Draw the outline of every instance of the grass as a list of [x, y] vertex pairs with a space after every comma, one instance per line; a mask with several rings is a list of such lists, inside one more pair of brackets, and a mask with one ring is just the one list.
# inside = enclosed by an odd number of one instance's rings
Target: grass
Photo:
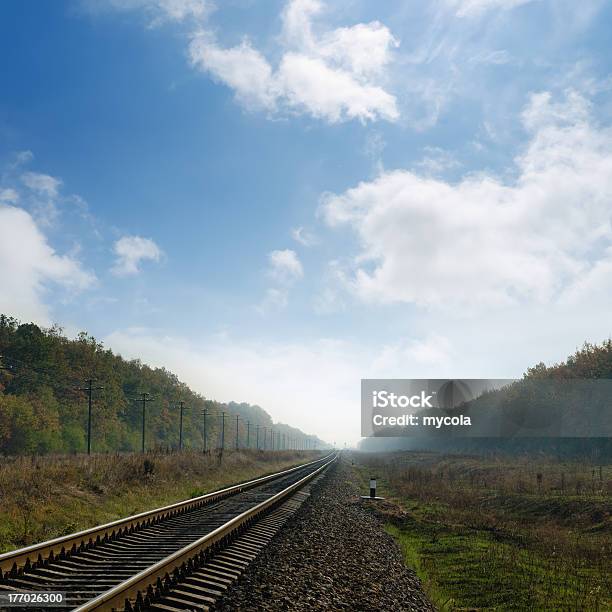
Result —
[[390, 500], [375, 507], [385, 521], [387, 531], [395, 537], [403, 550], [407, 564], [419, 575], [430, 598], [440, 610], [611, 610], [612, 524], [610, 519], [612, 466], [587, 464], [583, 462], [559, 462], [549, 458], [522, 458], [447, 456], [430, 453], [397, 453], [385, 455], [369, 455], [364, 453], [353, 456], [365, 490], [370, 474], [378, 476], [379, 493]]
[[152, 451], [144, 456], [136, 454], [108, 455], [4, 458], [0, 465], [0, 553], [121, 518], [133, 514], [196, 496], [236, 483], [281, 470], [312, 459], [319, 453], [300, 451], [263, 452], [263, 451], [225, 451], [221, 463], [217, 455], [204, 455], [200, 452], [165, 453]]

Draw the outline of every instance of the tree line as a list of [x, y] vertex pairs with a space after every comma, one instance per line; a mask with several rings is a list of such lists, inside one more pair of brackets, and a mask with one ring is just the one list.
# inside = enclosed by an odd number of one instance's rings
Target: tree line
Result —
[[274, 424], [270, 415], [261, 407], [244, 403], [220, 403], [193, 391], [173, 373], [164, 368], [152, 368], [138, 360], [125, 360], [86, 332], [82, 332], [74, 339], [67, 338], [61, 327], [42, 328], [33, 323], [21, 323], [13, 317], [0, 314], [0, 454], [40, 454], [56, 452], [83, 452], [87, 451], [89, 382], [92, 381], [91, 444], [93, 452], [135, 451], [142, 449], [142, 393], [148, 394], [145, 406], [145, 448], [181, 448], [205, 449], [245, 447], [274, 449], [285, 448], [323, 448], [326, 443], [286, 424]]
[[[599, 461], [612, 458], [612, 439], [604, 434], [599, 437], [580, 437], [575, 437], [509, 437], [449, 438], [436, 437], [421, 438], [397, 437], [393, 438], [377, 437], [365, 438], [360, 444], [361, 449], [371, 451], [428, 450], [446, 452], [489, 453], [499, 452], [511, 454], [528, 453], [542, 453], [564, 457], [579, 456]], [[585, 343], [564, 361], [548, 366], [541, 362], [527, 369], [522, 378], [508, 388], [492, 393], [506, 409], [533, 411], [546, 409], [547, 403], [543, 400], [548, 400], [553, 410], [561, 402], [570, 407], [574, 397], [563, 397], [564, 389], [563, 381], [612, 379], [612, 339], [608, 339], [599, 344]], [[606, 403], [603, 413], [612, 415], [612, 402], [606, 394], [607, 388], [597, 397], [577, 398], [576, 405], [583, 401]], [[531, 392], [537, 388], [540, 381], [546, 383], [534, 397]], [[580, 428], [579, 422], [576, 428], [577, 433]], [[488, 401], [487, 397], [482, 397], [484, 402]], [[475, 405], [481, 400], [477, 398]]]

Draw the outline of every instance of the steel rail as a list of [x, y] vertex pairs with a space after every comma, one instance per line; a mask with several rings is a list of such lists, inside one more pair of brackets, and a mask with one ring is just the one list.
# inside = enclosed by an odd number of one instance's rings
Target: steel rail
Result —
[[296, 471], [328, 459], [333, 453], [329, 455], [295, 467], [212, 492], [207, 494], [120, 519], [98, 526], [4, 553], [0, 555], [0, 577], [4, 574], [41, 561], [52, 555], [56, 556], [69, 551], [75, 552], [88, 547], [107, 538], [112, 538], [121, 533], [126, 533], [131, 530], [154, 524], [192, 509], [223, 499], [277, 479]]
[[252, 524], [260, 515], [273, 506], [285, 500], [305, 484], [314, 478], [333, 463], [338, 457], [338, 453], [334, 455], [321, 466], [296, 482], [250, 509], [231, 519], [213, 531], [112, 588], [74, 610], [74, 612], [91, 612], [96, 611], [123, 610], [135, 600], [155, 587], [159, 580], [163, 581], [174, 572], [187, 564], [197, 556], [225, 540], [226, 541], [245, 527]]

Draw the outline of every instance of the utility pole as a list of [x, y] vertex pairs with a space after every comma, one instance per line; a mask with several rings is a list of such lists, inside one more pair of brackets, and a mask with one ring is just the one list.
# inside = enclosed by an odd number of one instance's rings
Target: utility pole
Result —
[[225, 411], [222, 411], [221, 416], [222, 416], [222, 420], [221, 441], [221, 451], [225, 450], [224, 449], [225, 426]]
[[146, 403], [153, 400], [153, 398], [149, 397], [149, 393], [144, 392], [140, 394], [142, 398], [139, 398], [142, 403], [142, 435], [141, 452], [144, 453], [145, 451], [145, 432], [146, 410]]
[[239, 415], [236, 415], [236, 434], [235, 447], [237, 451], [239, 448]]
[[181, 400], [179, 404], [180, 408], [180, 415], [179, 436], [179, 452], [182, 451], [183, 441], [183, 418], [184, 402], [182, 401]]
[[274, 445], [275, 433], [273, 429], [271, 427], [271, 446], [271, 450], [274, 451]]
[[207, 413], [207, 409], [205, 406], [202, 413], [203, 419], [203, 452], [206, 453], [207, 449], [207, 430], [206, 423]]
[[268, 427], [264, 426], [264, 438], [263, 449], [266, 450], [267, 444], [267, 428]]
[[247, 438], [246, 445], [247, 449], [250, 449], [250, 421], [247, 421]]
[[256, 449], [259, 450], [259, 434], [260, 426], [258, 423], [256, 426]]
[[87, 435], [87, 454], [90, 455], [91, 453], [91, 439], [92, 417], [92, 390], [101, 390], [105, 387], [93, 387], [93, 379], [87, 379], [86, 382], [88, 383], [87, 387], [79, 388], [77, 389], [88, 393], [88, 412]]
[[146, 405], [147, 401], [150, 401], [148, 393], [142, 393], [142, 441], [141, 452], [144, 453], [145, 451], [145, 440], [146, 410]]

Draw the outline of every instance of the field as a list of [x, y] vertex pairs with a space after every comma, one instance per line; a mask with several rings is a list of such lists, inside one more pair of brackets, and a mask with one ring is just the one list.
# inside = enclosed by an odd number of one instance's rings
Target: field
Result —
[[610, 515], [612, 495], [612, 466], [582, 461], [561, 461], [544, 457], [482, 457], [403, 452], [384, 454], [353, 453], [350, 459], [360, 474], [365, 492], [369, 476], [378, 476], [378, 493], [388, 499], [373, 506], [386, 523], [386, 528], [400, 543], [408, 565], [417, 571], [429, 596], [440, 610], [612, 610], [612, 521]]
[[262, 452], [264, 451], [225, 451], [221, 462], [218, 455], [204, 455], [200, 452], [129, 454], [120, 455], [104, 454], [90, 456], [58, 456], [4, 458], [0, 464], [0, 552], [4, 552], [177, 501], [197, 496], [222, 487], [277, 471], [315, 458], [320, 453], [301, 451]]

